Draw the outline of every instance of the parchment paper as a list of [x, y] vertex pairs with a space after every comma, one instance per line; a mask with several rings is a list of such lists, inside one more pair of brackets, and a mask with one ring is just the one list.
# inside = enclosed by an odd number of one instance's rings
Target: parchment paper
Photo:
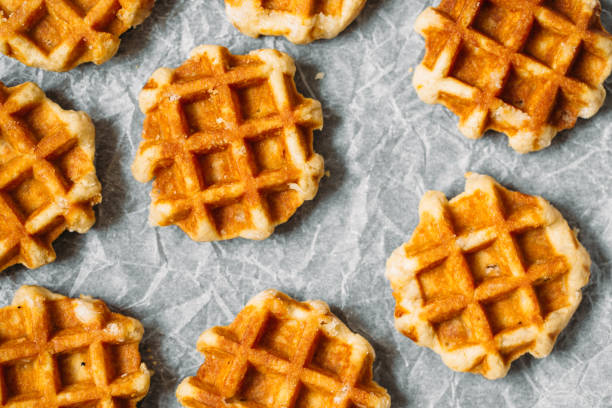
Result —
[[[67, 73], [52, 73], [30, 68], [4, 56], [0, 57], [0, 79], [10, 86], [33, 80], [65, 108], [83, 110], [91, 115], [97, 130], [97, 171], [103, 186], [103, 203], [97, 207], [97, 225], [85, 235], [65, 233], [55, 243], [58, 261], [34, 271], [14, 266], [0, 276], [0, 305], [6, 305], [21, 284], [36, 284], [70, 296], [86, 294], [103, 299], [115, 310], [142, 320], [146, 331], [142, 347], [143, 359], [155, 373], [150, 392], [141, 407], [178, 407], [174, 390], [183, 377], [194, 374], [204, 358], [194, 349], [199, 333], [212, 326], [229, 324], [250, 298], [265, 288], [277, 288], [301, 300], [322, 299], [354, 330], [368, 338], [376, 350], [375, 379], [390, 391], [394, 407], [454, 406], [521, 407], [612, 407], [612, 279], [612, 100], [610, 96], [597, 116], [556, 137], [551, 147], [541, 152], [522, 156], [509, 149], [505, 135], [490, 135], [479, 141], [466, 140], [456, 129], [456, 118], [443, 107], [421, 104], [411, 86], [412, 70], [422, 58], [424, 41], [411, 28], [417, 16], [432, 0], [370, 0], [358, 20], [336, 39], [298, 47], [281, 38], [252, 39], [239, 33], [226, 19], [222, 0], [158, 0], [151, 17], [141, 26], [125, 34], [118, 55], [102, 67], [88, 64]], [[323, 132], [316, 133], [315, 149], [325, 157], [330, 177], [323, 179], [317, 199], [304, 205], [291, 220], [263, 243], [240, 239], [218, 243], [194, 243], [177, 227], [153, 228], [147, 224], [150, 186], [134, 181], [129, 169], [141, 137], [143, 117], [137, 106], [137, 94], [158, 66], [179, 66], [193, 47], [204, 43], [226, 45], [235, 54], [259, 48], [274, 47], [295, 57], [298, 68], [296, 81], [300, 91], [323, 102], [326, 123]], [[548, 198], [580, 232], [580, 238], [593, 259], [592, 279], [584, 291], [584, 300], [550, 356], [540, 361], [527, 355], [517, 360], [506, 378], [496, 381], [450, 371], [432, 351], [418, 347], [393, 328], [393, 299], [383, 268], [391, 251], [407, 239], [418, 222], [417, 208], [421, 195], [428, 189], [442, 190], [449, 198], [463, 191], [463, 174], [468, 170], [491, 175], [510, 188]], [[603, 0], [603, 25], [612, 30], [612, 0]]]

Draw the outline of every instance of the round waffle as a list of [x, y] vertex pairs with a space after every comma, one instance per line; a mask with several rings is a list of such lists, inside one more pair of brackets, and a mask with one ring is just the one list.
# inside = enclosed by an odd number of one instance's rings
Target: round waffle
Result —
[[365, 5], [367, 0], [225, 0], [227, 14], [231, 22], [243, 33], [256, 38], [260, 35], [284, 36], [293, 43], [300, 44], [309, 43], [318, 39], [330, 39], [335, 37], [347, 27], [359, 14]]
[[298, 93], [293, 80], [295, 65], [289, 56], [274, 50], [258, 50], [244, 56], [235, 56], [220, 46], [201, 46], [192, 51], [190, 59], [177, 69], [163, 68], [155, 72], [140, 95], [140, 107], [146, 115], [142, 142], [132, 167], [133, 176], [143, 183], [155, 178], [151, 195], [150, 223], [161, 226], [176, 224], [196, 241], [211, 241], [242, 237], [252, 239], [266, 239], [276, 226], [286, 221], [304, 201], [315, 197], [324, 169], [323, 158], [313, 151], [313, 129], [321, 129], [323, 123], [321, 106], [318, 101], [307, 99]]
[[90, 62], [101, 64], [109, 60], [117, 52], [120, 41], [119, 36], [132, 27], [141, 23], [150, 13], [155, 0], [24, 0], [20, 1], [0, 0], [0, 52], [14, 58], [27, 65], [54, 71], [67, 71], [83, 63]]
[[589, 280], [590, 258], [559, 212], [544, 199], [507, 190], [487, 176], [468, 174], [465, 192], [448, 202], [441, 192], [426, 192], [419, 207], [420, 221], [410, 241], [394, 251], [387, 264], [387, 272], [396, 302], [395, 316], [397, 329], [418, 344], [432, 349], [441, 356], [445, 364], [454, 370], [478, 373], [492, 380], [505, 376], [513, 360], [528, 352], [539, 359], [550, 353], [559, 334], [567, 324], [582, 299], [581, 289]]
[[597, 0], [534, 1], [530, 0], [443, 0], [437, 8], [428, 8], [416, 19], [415, 28], [426, 40], [425, 58], [415, 71], [413, 82], [419, 96], [426, 103], [441, 103], [459, 116], [459, 130], [468, 138], [479, 138], [489, 129], [505, 133], [509, 138], [509, 145], [522, 154], [548, 147], [554, 136], [560, 131], [574, 127], [578, 117], [589, 118], [599, 110], [605, 99], [604, 81], [612, 71], [612, 37], [602, 27], [600, 20], [601, 7]]
[[95, 130], [90, 118], [83, 112], [65, 111], [46, 97], [43, 91], [32, 82], [9, 88], [0, 83], [0, 271], [18, 262], [30, 268], [36, 268], [55, 260], [55, 253], [51, 244], [65, 230], [86, 233], [96, 221], [92, 206], [101, 201], [101, 187], [93, 164], [95, 149]]
[[37, 286], [23, 286], [16, 292], [11, 306], [0, 309], [0, 407], [48, 408], [63, 407], [117, 407], [136, 408], [138, 403], [149, 391], [150, 373], [141, 361], [138, 347], [144, 331], [142, 325], [137, 320], [111, 312], [102, 301], [85, 297], [70, 299]]
[[177, 397], [183, 406], [190, 408], [212, 407], [217, 408], [247, 406], [306, 408], [334, 407], [390, 408], [390, 398], [386, 391], [372, 380], [372, 366], [375, 356], [374, 350], [364, 338], [354, 333], [329, 311], [329, 307], [322, 301], [298, 302], [277, 291], [268, 290], [253, 298], [239, 314], [230, 326], [210, 328], [200, 336], [197, 347], [205, 356], [205, 361], [198, 371], [197, 376], [185, 379], [177, 389]]

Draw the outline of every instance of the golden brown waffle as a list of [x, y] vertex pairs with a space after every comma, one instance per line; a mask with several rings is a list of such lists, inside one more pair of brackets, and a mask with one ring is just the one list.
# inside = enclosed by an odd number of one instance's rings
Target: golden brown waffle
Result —
[[132, 27], [141, 23], [150, 13], [155, 0], [0, 0], [0, 52], [16, 59], [27, 65], [54, 71], [67, 71], [82, 63], [91, 62], [101, 64], [109, 60], [117, 51], [120, 43], [119, 36]]
[[70, 299], [37, 286], [23, 286], [16, 293], [11, 306], [0, 309], [0, 408], [40, 408], [81, 407], [136, 408], [137, 402], [147, 394], [151, 375], [140, 358], [138, 347], [143, 334], [143, 327], [137, 320], [111, 312], [102, 301], [84, 297], [80, 299]]
[[528, 352], [541, 359], [550, 353], [558, 335], [566, 325], [581, 301], [581, 289], [589, 280], [590, 258], [559, 212], [544, 199], [507, 190], [487, 176], [468, 174], [465, 192], [448, 202], [441, 192], [428, 192], [422, 199], [419, 210], [421, 220], [410, 241], [396, 250], [387, 262], [387, 272], [396, 302], [395, 316], [397, 329], [418, 344], [432, 349], [441, 356], [446, 365], [455, 370], [479, 373], [492, 380], [505, 376], [513, 360]]
[[386, 391], [372, 380], [372, 366], [375, 356], [374, 350], [364, 338], [352, 332], [332, 313], [323, 301], [298, 302], [277, 291], [267, 290], [253, 298], [230, 326], [213, 328], [203, 333], [198, 340], [198, 350], [205, 355], [205, 361], [196, 376], [185, 379], [177, 389], [177, 398], [187, 408], [257, 407], [316, 408], [323, 407], [346, 408], [354, 407], [371, 408], [390, 408], [390, 398]]
[[419, 96], [426, 103], [441, 103], [459, 116], [459, 130], [469, 138], [480, 138], [486, 130], [491, 129], [507, 134], [510, 145], [519, 152], [524, 153], [546, 148], [559, 131], [574, 127], [577, 117], [590, 118], [600, 109], [605, 97], [603, 83], [612, 69], [612, 37], [601, 27], [599, 2], [595, 0], [443, 0], [438, 8], [427, 8], [416, 21], [415, 29], [426, 38], [426, 53], [424, 59], [415, 72], [413, 82]]
[[163, 68], [155, 72], [140, 95], [140, 106], [146, 117], [142, 142], [132, 167], [133, 177], [144, 183], [155, 177], [151, 198], [150, 223], [161, 226], [176, 224], [194, 240], [210, 241], [234, 238], [264, 239], [272, 233], [275, 226], [286, 221], [304, 201], [315, 197], [324, 167], [322, 157], [313, 152], [313, 130], [322, 128], [322, 113], [319, 101], [305, 98], [296, 91], [293, 79], [295, 67], [291, 57], [274, 50], [258, 50], [244, 56], [232, 56], [225, 48], [216, 46], [201, 46], [192, 51], [190, 59], [176, 70]]
[[260, 35], [284, 36], [293, 43], [300, 44], [309, 43], [318, 39], [330, 39], [335, 37], [347, 27], [359, 14], [365, 5], [366, 0], [225, 0], [227, 14], [232, 23], [243, 33], [256, 38]]
[[101, 189], [93, 162], [95, 150], [95, 130], [89, 117], [83, 112], [65, 111], [46, 97], [43, 91], [32, 82], [9, 88], [0, 83], [0, 271], [18, 262], [30, 268], [35, 268], [56, 260], [52, 242], [65, 230], [84, 233], [95, 223], [95, 216], [91, 206], [101, 201]]

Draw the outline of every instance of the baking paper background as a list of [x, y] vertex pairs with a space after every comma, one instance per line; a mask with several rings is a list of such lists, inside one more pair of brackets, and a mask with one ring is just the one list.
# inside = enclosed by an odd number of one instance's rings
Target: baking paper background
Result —
[[[456, 118], [443, 107], [421, 104], [411, 85], [412, 73], [423, 54], [423, 39], [411, 28], [418, 14], [433, 1], [370, 0], [358, 20], [336, 39], [298, 47], [281, 38], [252, 39], [239, 33], [226, 19], [222, 0], [158, 0], [150, 19], [125, 35], [118, 55], [103, 66], [88, 64], [67, 73], [52, 73], [30, 68], [4, 56], [0, 57], [0, 80], [11, 86], [33, 80], [66, 109], [86, 110], [96, 124], [97, 168], [103, 187], [103, 203], [97, 207], [97, 224], [85, 236], [66, 232], [56, 242], [57, 262], [32, 271], [16, 265], [0, 275], [0, 305], [9, 304], [16, 289], [23, 284], [36, 284], [73, 297], [83, 293], [105, 300], [113, 310], [141, 319], [147, 331], [141, 348], [144, 361], [154, 372], [150, 392], [141, 407], [178, 407], [174, 390], [183, 377], [194, 374], [204, 358], [194, 349], [199, 333], [212, 326], [229, 324], [250, 298], [266, 288], [277, 288], [298, 299], [323, 299], [348, 326], [368, 339], [376, 349], [375, 379], [391, 393], [393, 407], [459, 406], [536, 407], [612, 407], [612, 279], [612, 100], [610, 96], [597, 116], [556, 137], [550, 149], [522, 156], [509, 149], [505, 135], [490, 134], [478, 141], [470, 141], [457, 132]], [[258, 48], [274, 47], [295, 57], [298, 70], [295, 80], [301, 93], [321, 101], [325, 112], [325, 129], [315, 134], [315, 149], [324, 156], [330, 176], [322, 180], [317, 198], [301, 207], [293, 218], [263, 243], [240, 239], [217, 243], [194, 243], [177, 227], [153, 228], [147, 224], [150, 186], [134, 181], [129, 169], [140, 140], [143, 117], [137, 106], [138, 93], [156, 67], [180, 65], [191, 49], [200, 44], [220, 44], [239, 54]], [[545, 197], [565, 215], [593, 259], [591, 281], [584, 291], [584, 300], [550, 356], [540, 361], [528, 355], [517, 360], [506, 378], [494, 381], [449, 370], [432, 351], [419, 347], [393, 329], [393, 301], [384, 272], [386, 260], [392, 250], [408, 239], [418, 220], [417, 208], [421, 196], [428, 189], [442, 190], [449, 198], [463, 191], [465, 171], [488, 173], [510, 188]], [[612, 0], [603, 0], [603, 25], [612, 30]]]

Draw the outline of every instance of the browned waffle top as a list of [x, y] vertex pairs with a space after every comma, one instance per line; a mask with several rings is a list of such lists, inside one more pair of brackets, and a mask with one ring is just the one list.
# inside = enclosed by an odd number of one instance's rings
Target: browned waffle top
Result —
[[176, 70], [159, 69], [146, 85], [141, 95], [141, 108], [146, 115], [142, 142], [132, 167], [134, 177], [143, 183], [154, 178], [150, 218], [152, 225], [178, 224], [193, 240], [210, 241], [239, 237], [261, 239], [268, 237], [277, 225], [286, 221], [304, 201], [315, 197], [323, 171], [323, 158], [313, 152], [313, 130], [322, 128], [322, 112], [319, 102], [305, 98], [297, 92], [293, 79], [295, 67], [290, 57], [275, 50], [259, 50], [244, 56], [232, 56], [224, 47], [202, 46], [193, 51], [190, 59]]
[[466, 192], [448, 202], [441, 192], [427, 192], [423, 198], [420, 207], [420, 222], [409, 242], [396, 250], [388, 261], [387, 272], [396, 300], [396, 327], [404, 334], [419, 344], [431, 348], [442, 356], [445, 363], [454, 370], [479, 373], [490, 379], [505, 376], [512, 361], [527, 352], [537, 357], [544, 357], [550, 353], [558, 335], [566, 325], [581, 301], [581, 288], [588, 282], [590, 258], [558, 211], [541, 198], [507, 190], [487, 176], [468, 174]]
[[428, 8], [418, 18], [414, 28], [426, 38], [426, 54], [414, 77], [414, 84], [421, 99], [428, 103], [441, 103], [459, 116], [459, 129], [469, 138], [480, 138], [488, 128], [507, 134], [512, 147], [522, 153], [546, 148], [558, 131], [574, 127], [578, 117], [587, 118], [593, 116], [603, 104], [605, 93], [603, 83], [612, 69], [612, 38], [601, 26], [599, 1], [590, 0], [443, 0], [437, 8]]
[[225, 0], [227, 14], [233, 24], [242, 32], [250, 36], [269, 35], [284, 36], [292, 42], [300, 44], [308, 43], [318, 39], [329, 39], [335, 37], [349, 25], [359, 14], [365, 5], [366, 0]]
[[230, 326], [213, 328], [203, 333], [198, 342], [198, 350], [205, 355], [205, 361], [198, 371], [197, 376], [185, 379], [177, 390], [177, 397], [184, 406], [189, 408], [258, 407], [316, 408], [321, 407], [348, 408], [352, 407], [375, 408], [390, 408], [390, 399], [386, 391], [372, 380], [372, 365], [375, 357], [374, 350], [364, 338], [351, 332], [341, 321], [330, 312], [327, 305], [320, 301], [298, 302], [277, 291], [269, 290], [255, 296]]
[[143, 327], [138, 321], [109, 311], [102, 301], [88, 298], [70, 299], [39, 287], [24, 286], [16, 292], [13, 305], [0, 309], [0, 408], [54, 408], [80, 406], [107, 408], [136, 408], [137, 402], [145, 396], [149, 387], [150, 374], [140, 359], [138, 347], [143, 334]]
[[91, 206], [101, 201], [101, 189], [93, 163], [95, 148], [93, 123], [84, 112], [65, 111], [48, 99], [40, 88], [32, 83], [26, 83], [9, 89], [0, 82], [0, 271], [16, 263], [21, 263], [30, 268], [35, 268], [55, 260], [55, 253], [51, 244], [65, 229], [84, 233], [95, 223], [95, 216]]
[[25, 64], [54, 71], [67, 71], [82, 63], [91, 62], [102, 64], [108, 60], [116, 53], [120, 43], [119, 36], [133, 26], [140, 24], [150, 13], [155, 0], [0, 0], [0, 52], [15, 58]]

